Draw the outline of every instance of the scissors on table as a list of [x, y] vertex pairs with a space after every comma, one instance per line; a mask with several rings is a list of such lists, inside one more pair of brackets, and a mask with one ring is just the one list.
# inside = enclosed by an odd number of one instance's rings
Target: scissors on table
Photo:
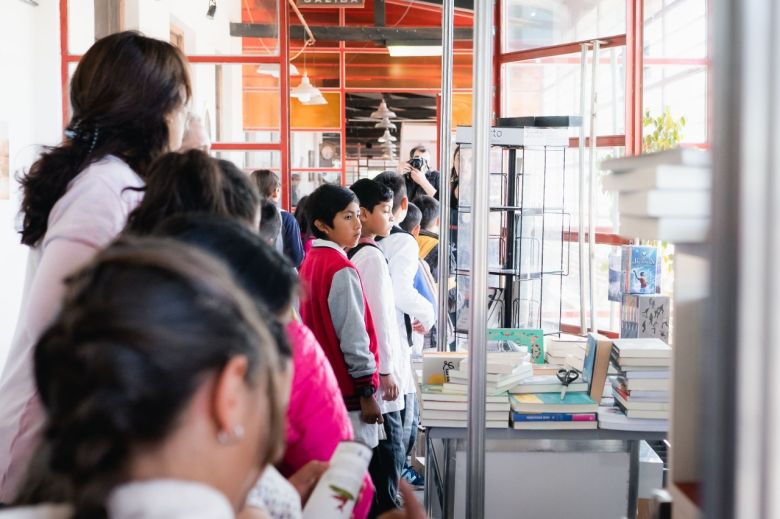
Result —
[[579, 378], [579, 371], [575, 369], [560, 368], [557, 373], [557, 377], [563, 386], [560, 395], [560, 399], [563, 400], [564, 399], [568, 389], [568, 386]]

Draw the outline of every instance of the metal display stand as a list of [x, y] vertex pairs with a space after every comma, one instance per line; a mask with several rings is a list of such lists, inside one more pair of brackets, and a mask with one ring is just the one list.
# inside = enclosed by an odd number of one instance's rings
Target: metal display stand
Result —
[[[568, 128], [498, 127], [491, 130], [490, 173], [488, 181], [489, 197], [488, 278], [488, 327], [521, 328], [542, 328], [546, 334], [560, 334], [561, 326], [563, 277], [569, 274], [569, 248], [564, 236], [572, 218], [565, 210], [565, 148], [568, 143]], [[473, 131], [471, 127], [459, 127], [456, 140], [460, 147], [461, 194], [458, 216], [456, 284], [459, 304], [456, 310], [456, 338], [461, 348], [466, 348], [468, 324], [468, 297], [472, 274], [472, 255], [471, 244], [473, 213], [472, 195], [470, 189]]]
[[[571, 452], [614, 452], [614, 450], [603, 450], [609, 441], [612, 446], [616, 442], [621, 443], [622, 450], [629, 454], [628, 495], [627, 518], [637, 517], [640, 441], [662, 441], [666, 436], [666, 432], [626, 431], [602, 429], [586, 430], [536, 430], [486, 429], [486, 440], [508, 440], [512, 441], [539, 440], [557, 441], [561, 450]], [[442, 519], [451, 519], [454, 515], [454, 503], [455, 457], [459, 445], [464, 445], [468, 429], [460, 428], [435, 428], [426, 428], [425, 436], [426, 448], [428, 455], [425, 466], [425, 485], [424, 500], [428, 517], [435, 517], [434, 505], [438, 503]], [[433, 445], [434, 440], [442, 441], [444, 449], [443, 459], [439, 460]]]

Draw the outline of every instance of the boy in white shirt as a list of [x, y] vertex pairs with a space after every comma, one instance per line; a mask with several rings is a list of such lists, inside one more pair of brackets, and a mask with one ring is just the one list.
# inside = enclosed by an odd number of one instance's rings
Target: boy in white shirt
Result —
[[403, 425], [400, 412], [404, 407], [404, 399], [399, 390], [398, 382], [407, 367], [406, 359], [396, 320], [393, 288], [387, 260], [374, 240], [378, 237], [387, 237], [392, 227], [392, 209], [393, 193], [389, 188], [371, 179], [360, 179], [351, 186], [352, 191], [357, 195], [360, 207], [361, 235], [358, 245], [348, 252], [348, 256], [355, 266], [361, 278], [367, 303], [373, 319], [379, 354], [380, 387], [377, 396], [383, 418], [386, 439], [381, 439], [375, 448], [369, 469], [376, 491], [371, 515], [376, 516], [392, 509], [400, 507], [397, 496], [401, 468], [405, 459]]
[[[416, 385], [411, 364], [411, 350], [414, 332], [424, 334], [434, 325], [435, 317], [433, 305], [414, 288], [414, 281], [418, 270], [419, 249], [415, 238], [396, 225], [391, 231], [389, 236], [379, 242], [380, 246], [388, 260], [395, 298], [396, 318], [402, 341], [409, 345], [405, 355], [407, 362], [406, 371], [400, 384], [405, 397], [405, 407], [401, 414], [404, 428], [404, 443], [406, 455], [410, 455], [416, 439], [417, 426], [419, 422], [419, 409], [416, 398]], [[393, 190], [393, 222], [401, 222], [405, 219], [409, 204], [403, 177], [393, 172], [388, 171], [377, 176], [374, 180]]]

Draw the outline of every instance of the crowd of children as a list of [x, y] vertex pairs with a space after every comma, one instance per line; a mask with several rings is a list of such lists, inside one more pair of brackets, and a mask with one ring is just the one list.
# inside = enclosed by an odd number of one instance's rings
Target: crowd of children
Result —
[[[374, 450], [360, 495], [353, 496], [353, 517], [419, 518], [425, 515], [401, 476], [416, 438], [419, 415], [411, 356], [435, 322], [435, 291], [421, 292], [420, 277], [430, 280], [430, 273], [417, 239], [430, 222], [411, 233], [400, 227], [410, 207], [403, 176], [389, 172], [356, 182], [351, 189], [325, 184], [301, 201], [295, 217], [277, 207], [279, 180], [273, 172], [259, 170], [248, 176], [229, 161], [211, 159], [200, 145], [182, 148], [186, 104], [191, 94], [187, 65], [177, 48], [127, 31], [100, 39], [79, 62], [71, 90], [74, 114], [63, 144], [46, 152], [24, 179], [22, 242], [31, 247], [31, 266], [14, 346], [0, 385], [6, 391], [0, 409], [0, 506], [13, 505], [1, 518], [26, 505], [28, 517], [298, 517], [339, 442], [356, 439]], [[128, 62], [129, 75], [115, 77], [111, 63], [120, 56]], [[155, 112], [122, 90], [135, 83]]]

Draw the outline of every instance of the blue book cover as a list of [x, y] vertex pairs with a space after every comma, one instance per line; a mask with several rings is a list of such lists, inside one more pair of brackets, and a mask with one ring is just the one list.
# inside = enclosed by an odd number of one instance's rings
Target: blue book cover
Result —
[[597, 339], [593, 334], [589, 333], [587, 339], [585, 359], [583, 365], [582, 381], [588, 384], [588, 390], [590, 391], [593, 378], [593, 374], [596, 361], [596, 355], [598, 348], [598, 343]]
[[629, 246], [623, 246], [623, 271], [624, 281], [623, 288], [625, 294], [656, 294], [656, 282], [658, 271], [658, 252], [655, 247], [647, 246]]
[[512, 420], [515, 422], [534, 422], [557, 421], [595, 421], [595, 416], [591, 413], [586, 414], [570, 413], [538, 413], [534, 414], [512, 413]]

